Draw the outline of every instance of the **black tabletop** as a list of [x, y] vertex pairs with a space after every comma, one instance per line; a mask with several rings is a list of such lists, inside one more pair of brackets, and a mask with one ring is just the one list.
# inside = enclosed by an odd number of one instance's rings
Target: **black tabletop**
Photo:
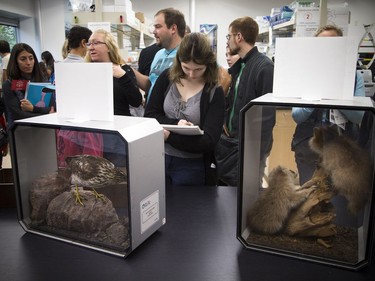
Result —
[[0, 281], [68, 281], [75, 280], [86, 281], [149, 280], [197, 281], [222, 280], [228, 281], [235, 280], [299, 280], [330, 281], [341, 280], [375, 280], [375, 264], [357, 272], [296, 259], [245, 249], [236, 237], [237, 191], [235, 187], [172, 187], [167, 189], [167, 223], [135, 250], [125, 259], [30, 233], [25, 233], [18, 221], [15, 209], [0, 209]]

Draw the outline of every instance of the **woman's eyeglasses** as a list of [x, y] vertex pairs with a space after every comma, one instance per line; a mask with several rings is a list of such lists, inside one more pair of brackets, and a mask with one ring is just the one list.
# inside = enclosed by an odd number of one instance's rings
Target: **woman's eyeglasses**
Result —
[[86, 43], [86, 46], [89, 47], [92, 45], [95, 47], [101, 44], [107, 44], [105, 42], [97, 41], [93, 41], [95, 42], [90, 42]]

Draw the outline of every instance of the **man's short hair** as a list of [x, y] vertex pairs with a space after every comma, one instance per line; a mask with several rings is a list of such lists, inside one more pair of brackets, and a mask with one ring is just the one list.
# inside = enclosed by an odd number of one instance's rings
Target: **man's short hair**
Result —
[[325, 31], [332, 31], [336, 32], [337, 36], [343, 36], [343, 32], [342, 29], [335, 25], [329, 24], [324, 26], [323, 26], [318, 29], [315, 34], [315, 38], [316, 37], [320, 34]]
[[244, 17], [238, 18], [233, 21], [230, 25], [229, 27], [231, 28], [232, 33], [241, 33], [241, 34], [245, 41], [246, 42], [254, 46], [259, 33], [259, 27], [256, 21], [250, 17], [246, 16]]
[[68, 41], [68, 48], [70, 49], [74, 49], [79, 47], [83, 38], [87, 43], [92, 33], [92, 31], [86, 27], [80, 26], [76, 25], [78, 26], [74, 26], [71, 28], [67, 37]]
[[165, 23], [168, 28], [169, 28], [174, 24], [176, 24], [179, 36], [182, 38], [184, 37], [186, 30], [186, 24], [184, 16], [184, 14], [178, 10], [177, 10], [173, 8], [167, 8], [165, 9], [160, 10], [154, 15], [156, 16], [160, 14], [164, 14]]

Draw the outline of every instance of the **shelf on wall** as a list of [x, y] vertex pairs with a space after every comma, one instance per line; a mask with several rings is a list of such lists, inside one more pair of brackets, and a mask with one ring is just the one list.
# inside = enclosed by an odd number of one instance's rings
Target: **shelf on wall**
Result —
[[296, 22], [294, 16], [293, 18], [287, 21], [282, 22], [278, 24], [273, 25], [272, 27], [268, 27], [262, 28], [259, 30], [258, 40], [256, 41], [260, 42], [264, 42], [269, 40], [269, 37], [270, 31], [278, 33], [279, 32], [284, 32], [282, 33], [288, 32], [292, 33], [295, 29], [296, 25], [295, 27]]
[[287, 21], [286, 21], [273, 25], [272, 29], [275, 30], [286, 29], [290, 30], [288, 29], [294, 29], [295, 27], [295, 25], [296, 21], [294, 16], [293, 18]]
[[73, 12], [72, 24], [86, 25], [90, 22], [110, 22], [112, 27], [118, 32], [123, 32], [124, 36], [128, 36], [131, 42], [132, 42], [132, 46], [136, 46], [139, 42], [142, 32], [146, 46], [154, 40], [154, 36], [149, 32], [148, 28], [145, 24], [136, 22], [131, 22], [128, 20], [125, 12], [101, 12], [103, 13], [95, 12]]

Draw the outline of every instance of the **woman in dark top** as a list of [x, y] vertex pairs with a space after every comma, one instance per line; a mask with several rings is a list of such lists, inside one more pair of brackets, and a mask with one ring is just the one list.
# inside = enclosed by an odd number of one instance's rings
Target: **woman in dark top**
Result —
[[136, 85], [134, 73], [130, 66], [126, 65], [120, 54], [119, 49], [111, 33], [104, 30], [96, 30], [91, 36], [87, 44], [89, 51], [88, 61], [93, 62], [112, 62], [113, 66], [113, 84], [114, 106], [114, 115], [122, 115], [131, 116], [129, 106], [138, 107], [142, 102], [142, 95]]
[[3, 84], [3, 96], [6, 109], [6, 116], [9, 128], [12, 127], [14, 121], [21, 119], [50, 113], [55, 111], [54, 106], [43, 107], [33, 106], [31, 102], [25, 99], [25, 92], [28, 81], [35, 82], [46, 82], [40, 70], [36, 54], [30, 46], [24, 43], [20, 43], [13, 46], [7, 70], [8, 74], [8, 79]]
[[[118, 46], [111, 33], [101, 29], [97, 30], [91, 35], [87, 44], [88, 48], [88, 53], [87, 60], [91, 62], [105, 62], [112, 63], [113, 67], [113, 88], [114, 114], [117, 115], [131, 116], [130, 110], [129, 106], [137, 107], [141, 105], [142, 101], [142, 96], [136, 84], [135, 75], [131, 67], [125, 64], [120, 54]], [[104, 145], [103, 156], [117, 166], [126, 167], [126, 154], [124, 142], [119, 137], [108, 134], [103, 134], [103, 143]]]
[[145, 117], [155, 117], [160, 124], [185, 125], [197, 125], [204, 131], [203, 135], [183, 135], [166, 130], [164, 132], [166, 163], [166, 176], [167, 182], [173, 185], [211, 185], [217, 183], [213, 173], [215, 165], [214, 150], [222, 131], [224, 116], [224, 93], [222, 87], [218, 85], [218, 69], [215, 56], [211, 49], [210, 44], [206, 36], [200, 33], [191, 33], [183, 38], [177, 53], [173, 66], [162, 73], [159, 77], [153, 89], [151, 97], [145, 111]]

